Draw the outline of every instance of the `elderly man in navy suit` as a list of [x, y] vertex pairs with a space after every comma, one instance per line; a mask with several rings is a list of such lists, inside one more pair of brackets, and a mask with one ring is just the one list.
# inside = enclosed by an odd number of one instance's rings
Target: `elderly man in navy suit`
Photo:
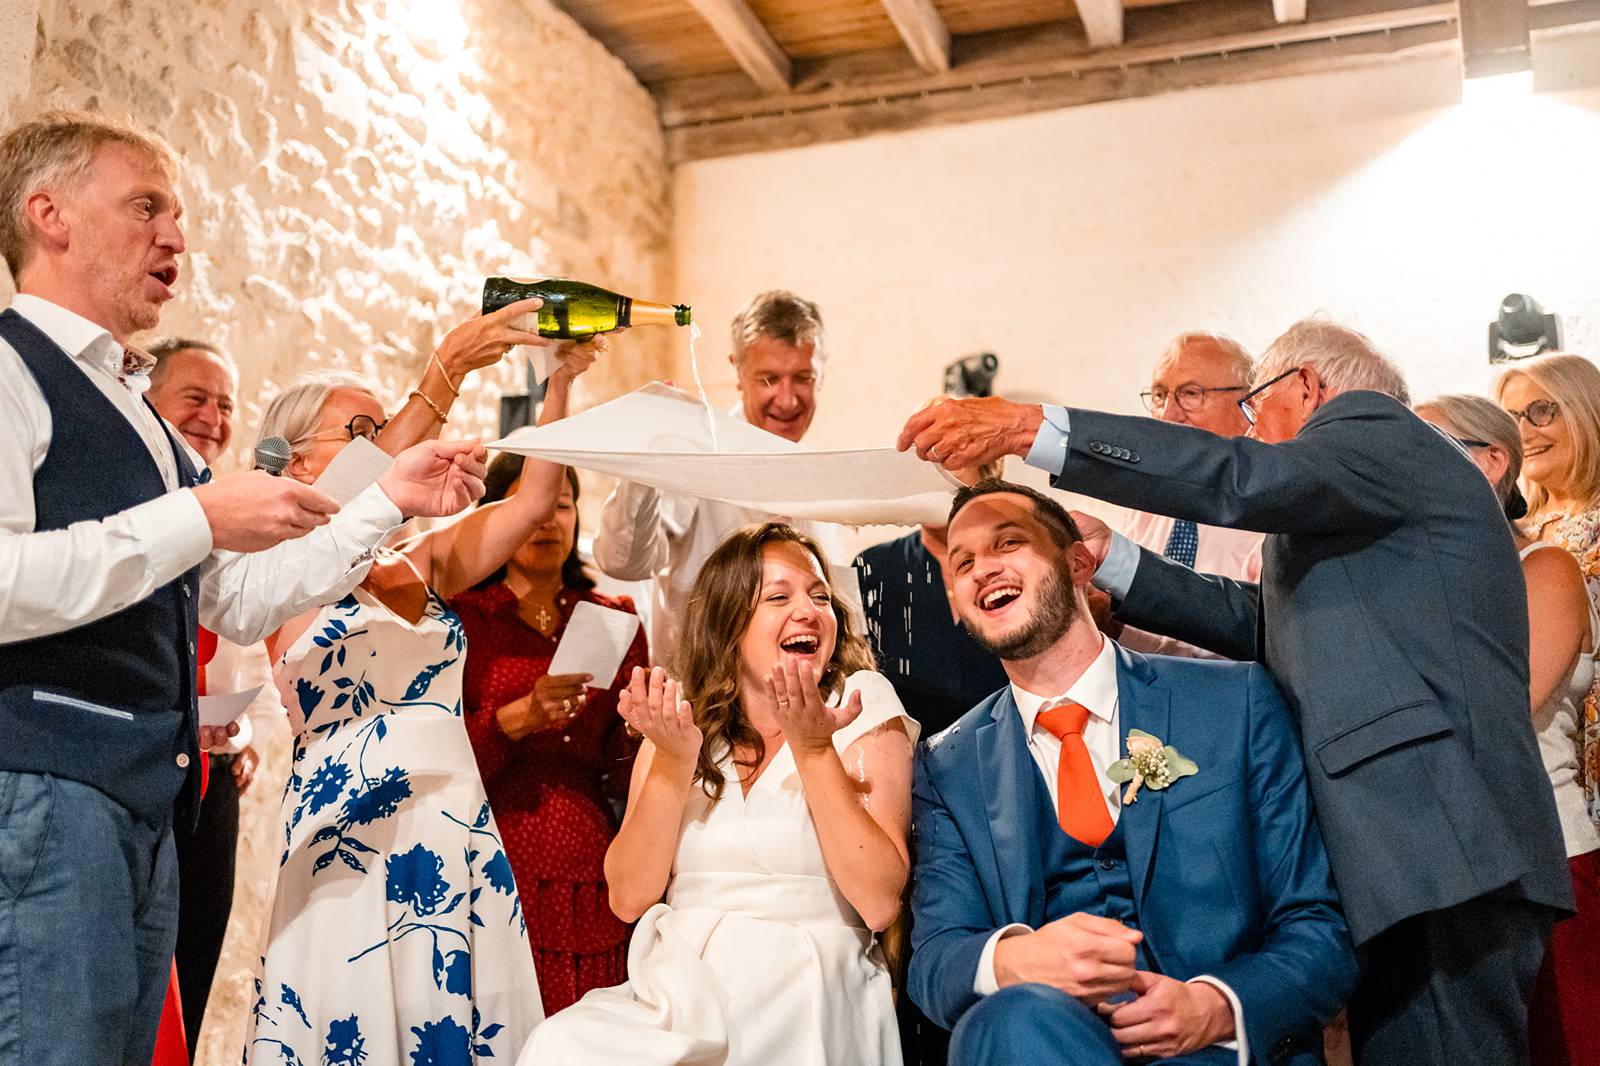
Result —
[[932, 1018], [953, 1029], [952, 1061], [958, 1064], [1060, 1063], [1116, 1065], [1124, 1060], [1214, 1064], [1321, 1061], [1320, 1032], [1354, 986], [1357, 965], [1309, 803], [1300, 749], [1277, 687], [1258, 665], [1186, 660], [1128, 652], [1097, 632], [1085, 594], [1097, 564], [1070, 517], [1051, 498], [995, 479], [961, 492], [953, 505], [949, 541], [955, 604], [969, 632], [1002, 660], [1011, 682], [928, 743], [917, 765], [915, 791], [916, 872], [910, 993]]
[[911, 416], [899, 443], [954, 469], [1013, 453], [1052, 473], [1055, 486], [1147, 511], [1266, 534], [1260, 585], [1197, 573], [1112, 535], [1099, 523], [1082, 527], [1099, 565], [1094, 583], [1112, 594], [1118, 618], [1237, 659], [1260, 660], [1281, 684], [1302, 738], [1311, 792], [1349, 925], [1366, 967], [1349, 1009], [1356, 1061], [1363, 1066], [1444, 1062], [1526, 1063], [1529, 998], [1553, 922], [1573, 906], [1553, 797], [1535, 743], [1528, 703], [1528, 621], [1522, 575], [1508, 525], [1487, 483], [1460, 447], [1409, 411], [1403, 376], [1363, 335], [1334, 323], [1308, 318], [1273, 342], [1257, 368], [1255, 389], [1240, 399], [1256, 439], [1226, 438], [1150, 419], [992, 399], [951, 401]]

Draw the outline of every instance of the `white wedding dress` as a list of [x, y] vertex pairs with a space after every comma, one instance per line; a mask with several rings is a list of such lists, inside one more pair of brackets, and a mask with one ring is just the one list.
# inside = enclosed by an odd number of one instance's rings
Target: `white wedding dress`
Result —
[[[900, 1066], [901, 1056], [888, 972], [875, 938], [830, 878], [791, 752], [783, 747], [744, 796], [732, 761], [723, 761], [728, 787], [715, 807], [698, 787], [690, 793], [666, 899], [643, 914], [630, 941], [627, 984], [594, 991], [537, 1027], [521, 1053], [518, 1066], [718, 1064], [722, 1066]], [[847, 679], [846, 692], [861, 690], [864, 710], [857, 720], [833, 737], [842, 758], [852, 741], [898, 717], [915, 743], [919, 727], [906, 714], [887, 679], [876, 673], [860, 672]]]

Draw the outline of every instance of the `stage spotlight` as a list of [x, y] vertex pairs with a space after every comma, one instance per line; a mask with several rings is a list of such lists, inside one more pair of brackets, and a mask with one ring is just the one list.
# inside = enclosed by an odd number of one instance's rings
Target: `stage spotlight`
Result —
[[944, 390], [946, 394], [957, 397], [987, 397], [993, 395], [993, 382], [999, 367], [998, 357], [994, 353], [984, 352], [958, 359], [947, 366], [944, 372]]
[[1533, 297], [1523, 294], [1509, 294], [1501, 301], [1497, 318], [1489, 323], [1489, 358], [1491, 363], [1505, 362], [1529, 357], [1561, 348], [1561, 332], [1559, 316], [1547, 313]]

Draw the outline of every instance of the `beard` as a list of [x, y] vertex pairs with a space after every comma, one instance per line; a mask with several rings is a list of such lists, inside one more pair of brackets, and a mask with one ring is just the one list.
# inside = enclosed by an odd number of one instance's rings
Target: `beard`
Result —
[[1039, 588], [1037, 606], [1028, 619], [1012, 632], [998, 637], [990, 637], [971, 624], [967, 627], [974, 640], [989, 653], [1004, 661], [1025, 661], [1041, 655], [1065, 635], [1075, 620], [1077, 613], [1069, 572], [1064, 566], [1056, 566]]

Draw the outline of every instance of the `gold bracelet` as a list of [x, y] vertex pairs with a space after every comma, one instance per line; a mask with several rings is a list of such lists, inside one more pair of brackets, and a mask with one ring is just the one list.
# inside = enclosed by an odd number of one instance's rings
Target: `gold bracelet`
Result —
[[432, 410], [439, 420], [442, 426], [448, 422], [445, 412], [438, 404], [419, 389], [414, 389], [408, 394], [420, 399]]
[[448, 388], [454, 397], [459, 398], [460, 394], [459, 388], [451, 381], [450, 376], [438, 354], [437, 350], [434, 350], [431, 355], [431, 360], [439, 368]]

